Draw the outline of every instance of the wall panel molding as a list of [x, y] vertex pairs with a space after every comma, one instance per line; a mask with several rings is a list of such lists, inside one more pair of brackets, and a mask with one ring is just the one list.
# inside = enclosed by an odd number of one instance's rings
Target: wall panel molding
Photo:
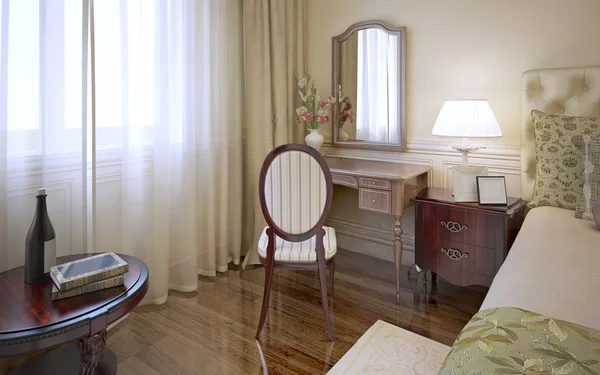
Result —
[[[375, 250], [360, 248], [346, 248], [349, 250], [374, 256], [382, 259], [389, 260], [393, 260], [393, 248], [394, 236], [391, 229], [378, 227], [355, 221], [339, 218], [330, 217], [327, 221], [325, 225], [335, 228], [338, 243], [355, 243], [364, 244], [375, 244], [385, 248], [383, 254]], [[403, 243], [403, 264], [410, 266], [414, 261], [414, 254], [415, 240], [414, 233], [407, 233], [407, 231], [402, 235]], [[345, 237], [349, 238], [349, 241], [344, 241]]]
[[[437, 157], [446, 156], [456, 157], [460, 158], [460, 154], [450, 147], [457, 142], [444, 142], [421, 140], [407, 140], [407, 148], [405, 152], [374, 151], [370, 150], [354, 149], [339, 147], [333, 147], [330, 136], [326, 136], [324, 145], [322, 149], [324, 154], [334, 156], [350, 155], [363, 156], [368, 159], [374, 158], [384, 160], [397, 160], [412, 159], [411, 154], [420, 154], [433, 155]], [[520, 145], [504, 145], [488, 144], [484, 145], [485, 149], [481, 149], [476, 152], [470, 154], [471, 158], [503, 160], [512, 161], [520, 161]], [[471, 143], [478, 146], [477, 142], [472, 140]]]

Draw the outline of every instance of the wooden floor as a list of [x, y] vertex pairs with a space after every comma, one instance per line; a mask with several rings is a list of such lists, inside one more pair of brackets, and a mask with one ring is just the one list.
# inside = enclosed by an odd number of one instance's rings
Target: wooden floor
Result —
[[[483, 288], [459, 288], [438, 279], [436, 296], [428, 303], [414, 303], [412, 289], [404, 278], [400, 306], [395, 303], [394, 267], [391, 263], [340, 249], [336, 259], [335, 286], [335, 300], [333, 306], [334, 332], [338, 341], [330, 343], [327, 338], [319, 294], [319, 286], [316, 271], [289, 271], [276, 268], [270, 307], [260, 346], [254, 339], [262, 301], [264, 268], [258, 267], [242, 271], [238, 267], [215, 277], [201, 277], [198, 291], [190, 293], [171, 292], [166, 303], [159, 306], [140, 306], [123, 322], [109, 332], [108, 345], [117, 355], [119, 362], [118, 375], [135, 374], [145, 375], [166, 374], [181, 375], [232, 374], [322, 374], [327, 372], [350, 348], [371, 325], [380, 319], [450, 346], [462, 327], [478, 309], [487, 290]], [[402, 268], [406, 276], [408, 268]]]

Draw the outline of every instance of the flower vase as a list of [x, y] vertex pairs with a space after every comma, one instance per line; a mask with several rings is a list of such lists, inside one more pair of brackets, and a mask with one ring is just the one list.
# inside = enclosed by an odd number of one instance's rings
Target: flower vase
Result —
[[342, 141], [347, 141], [349, 137], [349, 136], [344, 130], [342, 127], [340, 127], [338, 133], [338, 138]]
[[324, 138], [320, 133], [320, 129], [316, 128], [318, 129], [309, 129], [310, 133], [305, 138], [305, 144], [317, 150], [319, 150], [323, 144], [324, 142]]

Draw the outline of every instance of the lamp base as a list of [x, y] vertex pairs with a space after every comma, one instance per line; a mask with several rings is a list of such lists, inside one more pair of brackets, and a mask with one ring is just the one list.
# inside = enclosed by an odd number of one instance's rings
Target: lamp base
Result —
[[485, 147], [481, 146], [473, 146], [468, 144], [468, 140], [467, 138], [463, 138], [462, 140], [462, 144], [453, 146], [450, 146], [455, 150], [462, 153], [462, 166], [464, 167], [468, 166], [468, 153], [477, 151], [481, 149], [485, 149]]
[[453, 168], [453, 194], [455, 202], [477, 202], [478, 200], [476, 176], [488, 176], [488, 171], [487, 167], [477, 166], [459, 167], [457, 166]]

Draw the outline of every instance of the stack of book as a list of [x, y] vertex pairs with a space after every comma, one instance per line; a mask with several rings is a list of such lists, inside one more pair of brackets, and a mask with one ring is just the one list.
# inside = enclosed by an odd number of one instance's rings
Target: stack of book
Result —
[[56, 300], [119, 286], [124, 285], [124, 275], [128, 270], [128, 264], [120, 257], [113, 252], [97, 255], [54, 266], [50, 268], [50, 275], [54, 283], [52, 290], [52, 300]]

